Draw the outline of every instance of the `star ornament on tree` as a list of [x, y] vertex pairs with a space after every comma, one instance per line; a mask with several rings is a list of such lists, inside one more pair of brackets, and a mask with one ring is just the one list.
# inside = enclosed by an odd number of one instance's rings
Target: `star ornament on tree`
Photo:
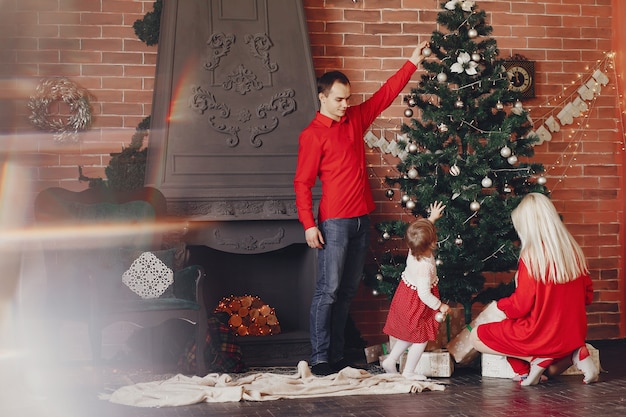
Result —
[[457, 62], [453, 64], [450, 68], [451, 71], [457, 73], [461, 73], [464, 71], [469, 75], [477, 75], [476, 67], [479, 65], [474, 61], [472, 61], [469, 53], [465, 52], [461, 52], [457, 58]]
[[462, 11], [463, 10], [467, 12], [471, 12], [475, 4], [475, 2], [471, 0], [450, 0], [445, 4], [445, 8], [448, 10], [453, 10], [455, 9], [457, 4], [461, 4]]

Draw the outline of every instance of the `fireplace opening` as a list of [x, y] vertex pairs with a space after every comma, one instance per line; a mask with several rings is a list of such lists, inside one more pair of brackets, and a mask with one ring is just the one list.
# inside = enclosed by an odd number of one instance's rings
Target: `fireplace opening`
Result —
[[237, 339], [243, 351], [246, 364], [250, 366], [292, 366], [300, 360], [307, 360], [310, 354], [309, 333], [309, 308], [314, 288], [316, 263], [315, 252], [303, 243], [295, 243], [278, 249], [261, 253], [232, 253], [219, 250], [203, 245], [189, 246], [190, 254], [190, 262], [202, 265], [206, 271], [205, 300], [209, 313], [213, 311], [223, 297], [250, 295], [258, 297], [275, 310], [281, 329], [281, 333], [263, 336], [238, 336]]

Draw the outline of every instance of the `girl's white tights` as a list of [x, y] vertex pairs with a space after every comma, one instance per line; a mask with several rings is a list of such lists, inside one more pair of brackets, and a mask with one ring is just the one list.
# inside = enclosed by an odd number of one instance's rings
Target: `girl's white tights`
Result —
[[382, 365], [386, 373], [398, 373], [396, 366], [398, 360], [402, 354], [407, 348], [409, 349], [406, 362], [402, 374], [405, 378], [417, 380], [424, 380], [427, 378], [422, 375], [416, 374], [415, 370], [427, 344], [427, 342], [419, 343], [413, 343], [401, 340], [396, 340], [392, 349], [387, 358], [383, 361]]

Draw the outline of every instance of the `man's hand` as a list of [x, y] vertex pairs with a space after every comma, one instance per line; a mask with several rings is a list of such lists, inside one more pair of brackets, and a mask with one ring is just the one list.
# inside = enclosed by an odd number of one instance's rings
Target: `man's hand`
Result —
[[446, 206], [442, 203], [438, 201], [433, 202], [435, 203], [430, 204], [430, 214], [428, 218], [428, 220], [432, 222], [434, 224], [436, 220], [437, 220], [442, 217], [443, 210], [444, 210]]
[[325, 242], [324, 241], [322, 234], [317, 227], [312, 227], [305, 230], [305, 238], [307, 243], [309, 247], [313, 248], [322, 249]]
[[411, 62], [417, 66], [420, 63], [425, 59], [425, 57], [422, 53], [423, 49], [428, 46], [428, 41], [422, 41], [416, 48], [409, 59]]

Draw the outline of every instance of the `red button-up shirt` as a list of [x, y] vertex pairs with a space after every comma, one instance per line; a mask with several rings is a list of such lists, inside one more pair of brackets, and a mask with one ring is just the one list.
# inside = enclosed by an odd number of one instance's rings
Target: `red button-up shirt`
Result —
[[313, 212], [312, 189], [318, 176], [321, 180], [322, 188], [318, 217], [320, 223], [327, 219], [356, 217], [370, 213], [375, 207], [368, 178], [363, 137], [366, 130], [371, 124], [393, 101], [407, 84], [417, 67], [408, 60], [398, 72], [388, 79], [384, 85], [369, 99], [358, 105], [349, 107], [339, 122], [335, 121], [319, 113], [300, 134], [297, 166], [294, 184], [299, 219], [305, 230], [316, 225]]

